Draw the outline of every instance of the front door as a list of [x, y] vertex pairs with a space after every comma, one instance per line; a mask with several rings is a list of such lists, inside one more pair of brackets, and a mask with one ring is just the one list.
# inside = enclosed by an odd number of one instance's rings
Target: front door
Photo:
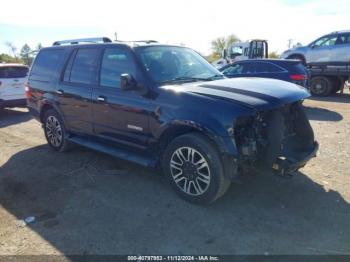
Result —
[[309, 64], [310, 63], [329, 62], [332, 61], [331, 54], [331, 50], [334, 46], [337, 39], [337, 35], [333, 35], [329, 36], [323, 37], [315, 41], [310, 47], [306, 55], [306, 60]]
[[151, 103], [149, 99], [142, 96], [139, 92], [130, 90], [124, 91], [120, 89], [120, 75], [126, 73], [132, 75], [136, 80], [140, 80], [138, 76], [133, 55], [127, 47], [106, 47], [103, 52], [102, 60], [100, 70], [100, 77], [99, 86], [93, 89], [93, 114], [94, 130], [95, 134], [101, 138], [134, 148], [143, 150], [147, 148], [150, 141], [151, 136], [149, 128], [149, 116], [151, 109]]

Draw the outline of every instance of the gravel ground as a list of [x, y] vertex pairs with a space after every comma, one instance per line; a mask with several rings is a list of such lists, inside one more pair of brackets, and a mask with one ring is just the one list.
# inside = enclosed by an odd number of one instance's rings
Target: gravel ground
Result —
[[[55, 153], [47, 146], [39, 123], [32, 119], [25, 109], [0, 110], [0, 255], [31, 254], [237, 254], [350, 254], [350, 131], [350, 92], [327, 98], [306, 100], [305, 105], [320, 146], [319, 156], [313, 160], [292, 179], [281, 179], [269, 173], [256, 172], [245, 176], [241, 185], [234, 184], [223, 198], [207, 207], [193, 205], [179, 199], [154, 170], [147, 170], [90, 150], [78, 147], [67, 153]], [[33, 215], [37, 220], [24, 227], [20, 220]]]

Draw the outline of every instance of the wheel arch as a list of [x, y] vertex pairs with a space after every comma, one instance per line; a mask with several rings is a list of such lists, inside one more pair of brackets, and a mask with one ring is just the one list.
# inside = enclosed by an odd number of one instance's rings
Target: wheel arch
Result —
[[39, 115], [41, 123], [43, 123], [45, 114], [48, 110], [53, 109], [62, 117], [62, 115], [59, 109], [53, 104], [48, 101], [44, 101], [41, 105], [40, 110], [40, 115]]
[[159, 149], [161, 153], [168, 146], [171, 141], [180, 136], [185, 134], [197, 132], [207, 138], [209, 142], [213, 144], [218, 150], [221, 153], [228, 154], [237, 155], [237, 151], [230, 137], [222, 136], [218, 135], [215, 131], [207, 127], [195, 122], [191, 121], [178, 121], [167, 124], [167, 126], [162, 129], [161, 133], [158, 134], [159, 140]]

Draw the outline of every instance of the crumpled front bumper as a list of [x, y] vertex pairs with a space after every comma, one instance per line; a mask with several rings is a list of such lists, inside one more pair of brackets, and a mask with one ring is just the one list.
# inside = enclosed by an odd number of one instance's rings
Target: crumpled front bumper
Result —
[[309, 151], [303, 152], [299, 152], [297, 156], [295, 157], [281, 157], [277, 158], [276, 162], [272, 165], [272, 169], [279, 175], [286, 177], [290, 177], [291, 176], [299, 169], [305, 166], [308, 161], [312, 158], [315, 157], [319, 148], [319, 145], [317, 141], [315, 141], [312, 147]]

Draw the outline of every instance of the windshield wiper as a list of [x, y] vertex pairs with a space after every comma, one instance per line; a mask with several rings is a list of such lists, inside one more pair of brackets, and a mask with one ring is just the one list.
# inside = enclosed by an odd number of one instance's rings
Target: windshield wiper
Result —
[[203, 81], [208, 81], [208, 79], [206, 78], [191, 77], [187, 77], [183, 76], [182, 77], [178, 77], [168, 80], [162, 81], [162, 83], [166, 83], [181, 82], [185, 82], [189, 81], [187, 82]]
[[211, 76], [207, 78], [206, 77], [206, 81], [211, 81], [216, 79], [220, 79], [224, 78], [224, 75], [220, 74], [216, 74], [216, 75]]
[[173, 79], [163, 81], [162, 83], [166, 83], [181, 82], [188, 82], [205, 81], [211, 81], [219, 77], [222, 78], [223, 78], [223, 75], [221, 75], [217, 74], [206, 78], [194, 77], [185, 77], [185, 76], [173, 78]]

